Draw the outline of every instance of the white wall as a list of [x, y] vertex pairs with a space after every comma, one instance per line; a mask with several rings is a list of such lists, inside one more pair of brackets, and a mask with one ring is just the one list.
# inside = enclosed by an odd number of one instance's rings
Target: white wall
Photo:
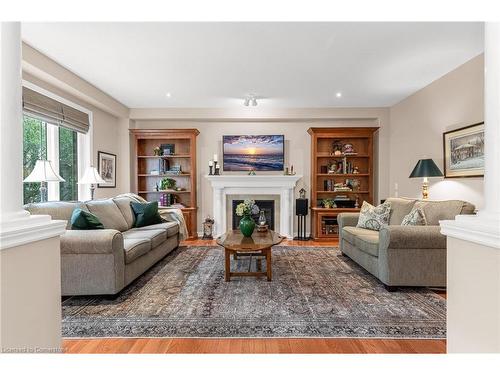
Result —
[[[349, 109], [351, 119], [313, 121], [285, 119], [281, 121], [276, 120], [217, 121], [210, 120], [198, 121], [158, 120], [136, 120], [133, 126], [144, 129], [195, 128], [200, 131], [197, 141], [198, 145], [197, 163], [198, 173], [197, 179], [198, 187], [198, 228], [201, 228], [201, 222], [208, 213], [212, 216], [212, 188], [208, 182], [203, 176], [208, 174], [208, 162], [216, 152], [222, 159], [222, 136], [234, 134], [285, 134], [285, 163], [289, 166], [293, 164], [295, 172], [304, 176], [297, 186], [296, 194], [298, 198], [298, 192], [303, 186], [310, 195], [310, 147], [311, 139], [306, 130], [311, 127], [379, 126], [381, 127], [377, 135], [378, 143], [382, 145], [375, 158], [375, 164], [376, 173], [375, 180], [376, 188], [375, 197], [386, 198], [389, 190], [387, 165], [389, 161], [389, 155], [387, 146], [389, 142], [388, 109], [373, 109], [370, 114], [363, 111], [365, 110]], [[329, 109], [328, 115], [332, 117], [345, 117], [345, 113], [341, 115], [342, 110]], [[221, 172], [237, 174], [246, 172]], [[303, 114], [308, 112], [306, 109]], [[266, 174], [262, 172], [258, 174]]]
[[[390, 192], [393, 197], [396, 193], [395, 184], [398, 184], [398, 196], [420, 197], [421, 179], [409, 179], [408, 177], [418, 160], [424, 158], [432, 158], [443, 172], [443, 145], [442, 134], [447, 131], [484, 121], [484, 56], [480, 55], [464, 64], [412, 95], [390, 108], [390, 122], [391, 126], [390, 145]], [[481, 208], [483, 204], [483, 178], [444, 179], [440, 178], [430, 179], [430, 199], [462, 199], [475, 204], [477, 208]]]

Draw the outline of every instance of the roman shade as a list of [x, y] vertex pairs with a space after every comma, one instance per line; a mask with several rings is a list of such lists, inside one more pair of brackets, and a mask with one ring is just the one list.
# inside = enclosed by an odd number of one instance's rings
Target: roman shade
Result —
[[32, 116], [41, 120], [85, 134], [89, 132], [89, 115], [72, 107], [25, 87], [23, 87], [23, 113], [29, 116]]

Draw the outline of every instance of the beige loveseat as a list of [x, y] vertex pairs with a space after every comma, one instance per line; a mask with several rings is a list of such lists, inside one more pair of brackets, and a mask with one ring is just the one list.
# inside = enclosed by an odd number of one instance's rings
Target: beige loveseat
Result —
[[[68, 220], [66, 233], [61, 236], [61, 254], [62, 296], [79, 295], [89, 295], [116, 294], [179, 245], [179, 225], [175, 222], [167, 222], [139, 228], [133, 228], [135, 217], [130, 205], [131, 199], [123, 197], [117, 197], [108, 199], [83, 202], [50, 202], [25, 205], [25, 209], [32, 214], [49, 214], [53, 219]], [[97, 216], [103, 224], [105, 229], [95, 230], [71, 230], [70, 220], [73, 210], [78, 207], [88, 211]]]
[[[389, 291], [395, 290], [397, 286], [417, 286], [440, 287], [446, 286], [446, 237], [440, 233], [439, 221], [451, 219], [460, 214], [472, 214], [475, 208], [472, 204], [458, 200], [439, 201], [419, 200], [399, 198], [390, 198], [386, 201], [391, 202], [391, 213], [389, 225], [379, 231], [375, 231], [356, 227], [360, 213], [342, 213], [338, 215], [339, 231], [339, 244], [341, 252], [356, 262], [381, 281]], [[423, 226], [401, 226], [402, 219], [411, 211], [414, 206], [421, 207], [426, 217], [427, 225]]]

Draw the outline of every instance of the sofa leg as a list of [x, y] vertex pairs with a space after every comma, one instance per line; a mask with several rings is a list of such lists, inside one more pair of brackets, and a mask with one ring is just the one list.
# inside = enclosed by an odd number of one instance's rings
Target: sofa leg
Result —
[[397, 291], [398, 288], [396, 286], [392, 286], [384, 284], [385, 289], [389, 292], [393, 292]]

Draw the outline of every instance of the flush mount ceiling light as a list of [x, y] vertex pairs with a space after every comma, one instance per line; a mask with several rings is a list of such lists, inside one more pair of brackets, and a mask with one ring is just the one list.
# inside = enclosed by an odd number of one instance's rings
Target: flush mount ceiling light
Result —
[[166, 95], [167, 98], [170, 98], [171, 97], [171, 93], [169, 92], [167, 92]]
[[257, 101], [255, 96], [253, 95], [249, 95], [245, 97], [244, 101], [244, 105], [247, 106], [251, 105], [252, 106], [257, 106]]

